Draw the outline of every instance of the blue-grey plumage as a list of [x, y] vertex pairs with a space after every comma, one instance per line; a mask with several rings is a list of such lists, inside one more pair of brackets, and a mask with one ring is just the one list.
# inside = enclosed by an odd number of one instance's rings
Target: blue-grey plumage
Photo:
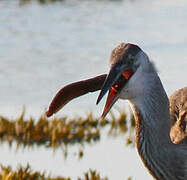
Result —
[[[160, 180], [187, 180], [187, 145], [181, 144], [174, 144], [170, 137], [171, 124], [169, 107], [170, 109], [169, 100], [161, 82], [161, 81], [153, 64], [146, 53], [141, 50], [137, 45], [123, 43], [113, 50], [110, 61], [111, 63], [111, 68], [109, 74], [106, 79], [100, 94], [104, 94], [109, 90], [107, 101], [104, 109], [103, 116], [107, 114], [112, 105], [119, 99], [124, 99], [128, 100], [135, 116], [136, 124], [136, 143], [139, 154], [146, 167], [155, 179]], [[119, 72], [112, 70], [118, 66]], [[182, 115], [182, 118], [187, 111], [186, 108]], [[185, 96], [183, 93], [183, 96], [187, 97], [187, 92], [185, 89]]]
[[66, 86], [59, 91], [53, 100], [46, 115], [50, 116], [55, 113], [71, 100], [75, 98], [94, 91], [101, 90], [97, 103], [99, 103], [103, 96], [109, 91], [108, 96], [102, 117], [105, 117], [112, 106], [118, 99], [123, 99], [128, 100], [133, 111], [136, 122], [136, 145], [140, 156], [144, 164], [152, 175], [157, 180], [187, 180], [187, 132], [187, 87], [184, 88], [174, 93], [170, 98], [170, 102], [155, 68], [153, 64], [150, 60], [147, 54], [136, 45], [128, 43], [122, 43], [113, 50], [110, 59], [111, 69], [108, 75], [104, 74], [90, 79], [73, 83]]

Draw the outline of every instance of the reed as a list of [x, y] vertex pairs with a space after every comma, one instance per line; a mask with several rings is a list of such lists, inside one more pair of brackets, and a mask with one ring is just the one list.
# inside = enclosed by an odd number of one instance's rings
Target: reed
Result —
[[[45, 117], [41, 116], [38, 120], [31, 118], [26, 121], [24, 117], [25, 111], [23, 111], [19, 117], [14, 120], [0, 116], [0, 142], [7, 142], [11, 146], [14, 141], [17, 145], [17, 147], [34, 146], [32, 145], [40, 146], [44, 146], [48, 148], [53, 148], [53, 150], [59, 147], [64, 147], [64, 154], [67, 155], [67, 149], [68, 145], [73, 145], [78, 144], [82, 146], [86, 144], [94, 143], [100, 140], [101, 135], [101, 131], [105, 129], [108, 130], [108, 135], [115, 137], [121, 134], [127, 134], [126, 144], [129, 145], [129, 144], [133, 145], [134, 141], [134, 119], [132, 115], [131, 116], [130, 124], [128, 128], [127, 121], [127, 116], [125, 112], [119, 111], [120, 115], [117, 119], [112, 112], [109, 119], [103, 119], [95, 118], [91, 112], [84, 118], [80, 117], [76, 117], [72, 119], [66, 117], [56, 118], [49, 120]], [[83, 156], [83, 151], [79, 149], [78, 155], [81, 157]]]
[[[95, 118], [91, 112], [85, 118], [77, 117], [70, 119], [66, 117], [56, 118], [50, 120], [43, 116], [38, 119], [31, 118], [27, 120], [24, 118], [25, 112], [24, 110], [17, 119], [10, 119], [0, 116], [0, 142], [7, 142], [11, 148], [13, 142], [16, 142], [17, 147], [34, 146], [32, 145], [40, 146], [44, 146], [48, 148], [53, 148], [53, 150], [59, 147], [64, 147], [64, 155], [67, 156], [67, 147], [70, 145], [74, 145], [78, 144], [82, 146], [87, 143], [94, 143], [100, 140], [101, 132], [103, 130], [107, 131], [108, 136], [116, 137], [122, 134], [127, 134], [126, 145], [134, 145], [134, 132], [135, 123], [132, 114], [130, 116], [130, 123], [128, 126], [127, 119], [127, 114], [123, 111], [119, 110], [119, 116], [115, 117], [114, 113], [111, 112], [109, 119], [103, 119]], [[28, 179], [33, 180], [37, 179], [44, 180], [71, 180], [71, 177], [55, 177], [47, 176], [45, 172], [41, 173], [37, 171], [35, 173], [28, 164], [26, 167], [19, 167], [15, 170], [12, 169], [11, 166], [6, 167], [0, 164], [0, 180]], [[99, 173], [93, 170], [90, 170], [84, 174], [82, 178], [78, 177], [77, 180], [109, 180], [106, 177], [102, 178]], [[79, 145], [78, 154], [77, 152], [79, 158], [82, 158], [84, 154], [82, 150]], [[127, 180], [131, 180], [130, 176]]]
[[[8, 166], [6, 167], [2, 165], [0, 165], [0, 179], [3, 180], [18, 180], [16, 179], [23, 180], [60, 180], [71, 180], [71, 178], [69, 177], [63, 177], [61, 176], [53, 177], [50, 175], [46, 175], [46, 172], [33, 171], [30, 166], [28, 163], [26, 167], [19, 166], [16, 170], [13, 170], [11, 166]], [[83, 177], [77, 177], [77, 180], [108, 180], [108, 178], [106, 177], [101, 177], [101, 176], [97, 171], [89, 169], [89, 171], [83, 174]], [[132, 178], [130, 177], [126, 180], [132, 180]]]
[[[0, 165], [0, 179], [3, 180], [15, 180], [17, 179], [26, 180], [30, 179], [28, 180], [71, 180], [71, 178], [69, 177], [60, 177], [62, 176], [55, 177], [47, 176], [45, 172], [41, 173], [39, 171], [35, 171], [35, 172], [31, 169], [29, 165], [28, 165], [25, 167], [21, 167], [21, 166], [16, 169], [18, 170], [14, 170], [9, 166], [7, 167]], [[77, 180], [108, 180], [106, 177], [102, 178], [95, 170], [91, 170], [91, 169], [83, 175], [83, 178], [78, 177]]]

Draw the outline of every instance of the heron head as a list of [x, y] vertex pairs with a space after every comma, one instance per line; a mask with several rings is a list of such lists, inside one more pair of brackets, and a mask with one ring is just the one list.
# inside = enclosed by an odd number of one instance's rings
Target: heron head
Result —
[[123, 43], [122, 43], [118, 46], [112, 51], [110, 59], [111, 67], [110, 71], [106, 78], [100, 93], [97, 100], [97, 104], [98, 104], [104, 95], [109, 91], [106, 103], [102, 117], [105, 117], [107, 113], [108, 113], [112, 106], [119, 98], [124, 99], [131, 99], [140, 94], [143, 90], [143, 88], [136, 89], [138, 88], [136, 87], [142, 86], [141, 83], [140, 77], [144, 71], [147, 65], [146, 65], [149, 61], [147, 55], [136, 45], [128, 43], [127, 44]]

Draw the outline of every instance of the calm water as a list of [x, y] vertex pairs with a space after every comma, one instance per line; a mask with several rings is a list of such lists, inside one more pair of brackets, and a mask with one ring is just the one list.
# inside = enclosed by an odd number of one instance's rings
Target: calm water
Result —
[[[186, 21], [187, 17], [187, 1], [183, 0], [179, 1], [171, 0], [159, 0], [151, 2], [147, 0], [137, 1], [84, 1], [72, 0], [60, 3], [41, 5], [35, 2], [20, 7], [18, 1], [14, 0], [5, 1], [0, 0], [0, 79], [1, 85], [0, 92], [1, 96], [0, 105], [0, 114], [7, 117], [16, 118], [21, 112], [24, 105], [26, 108], [26, 116], [39, 117], [46, 109], [56, 91], [66, 84], [77, 80], [84, 79], [108, 72], [109, 68], [108, 59], [111, 51], [115, 46], [121, 42], [132, 42], [138, 44], [143, 50], [147, 52], [156, 65], [166, 90], [169, 95], [177, 89], [186, 86], [187, 76], [187, 25]], [[108, 139], [104, 136], [101, 142], [85, 148], [85, 158], [79, 162], [72, 152], [76, 151], [76, 147], [71, 150], [72, 155], [65, 161], [62, 155], [62, 151], [58, 149], [54, 155], [51, 149], [39, 148], [28, 149], [24, 150], [20, 149], [15, 154], [15, 148], [9, 149], [6, 144], [1, 146], [0, 150], [1, 156], [0, 162], [4, 165], [11, 164], [14, 168], [19, 164], [25, 165], [28, 162], [34, 170], [45, 170], [54, 175], [61, 175], [75, 177], [80, 176], [90, 168], [97, 169], [102, 175], [106, 175], [112, 180], [123, 180], [132, 175], [135, 179], [151, 179], [151, 176], [147, 173], [140, 160], [135, 149], [125, 147], [124, 138]], [[93, 93], [80, 98], [67, 105], [63, 110], [59, 112], [56, 116], [67, 115], [69, 116], [82, 115], [92, 110], [96, 115], [100, 115], [104, 104], [104, 100], [99, 106], [94, 106], [98, 93]], [[125, 103], [120, 101], [117, 105], [123, 107]]]

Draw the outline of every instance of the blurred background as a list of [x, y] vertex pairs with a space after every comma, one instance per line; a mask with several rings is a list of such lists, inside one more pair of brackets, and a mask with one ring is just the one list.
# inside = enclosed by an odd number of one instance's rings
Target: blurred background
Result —
[[[157, 68], [167, 93], [169, 95], [179, 88], [186, 86], [187, 74], [187, 0], [178, 1], [174, 0], [138, 0], [80, 0], [46, 1], [29, 0], [25, 1], [13, 0], [0, 0], [0, 93], [1, 97], [0, 102], [0, 115], [10, 118], [18, 117], [22, 111], [24, 106], [26, 110], [26, 117], [30, 117], [39, 118], [46, 110], [50, 102], [57, 91], [68, 83], [96, 76], [103, 73], [107, 73], [109, 69], [109, 65], [108, 60], [112, 49], [122, 42], [129, 42], [137, 44], [145, 51], [155, 64]], [[152, 178], [144, 167], [137, 153], [135, 148], [125, 146], [124, 135], [117, 138], [107, 138], [104, 132], [100, 142], [94, 145], [89, 145], [85, 147], [84, 159], [78, 160], [74, 153], [73, 146], [70, 151], [70, 156], [65, 160], [61, 149], [58, 149], [54, 154], [52, 149], [47, 149], [44, 147], [37, 147], [21, 149], [16, 150], [16, 144], [10, 149], [6, 143], [1, 144], [0, 151], [1, 156], [0, 163], [4, 165], [10, 165], [16, 168], [18, 164], [25, 165], [29, 163], [34, 170], [45, 171], [54, 175], [58, 175], [69, 176], [75, 179], [90, 168], [95, 169], [111, 180], [123, 180], [130, 176], [135, 180], [140, 179], [148, 180]], [[91, 111], [96, 116], [101, 115], [105, 100], [103, 100], [97, 107], [95, 104], [98, 92], [87, 95], [75, 100], [69, 104], [54, 117], [59, 117], [65, 115], [72, 117], [79, 115], [83, 116]], [[128, 109], [128, 105], [120, 101], [115, 106]]]

